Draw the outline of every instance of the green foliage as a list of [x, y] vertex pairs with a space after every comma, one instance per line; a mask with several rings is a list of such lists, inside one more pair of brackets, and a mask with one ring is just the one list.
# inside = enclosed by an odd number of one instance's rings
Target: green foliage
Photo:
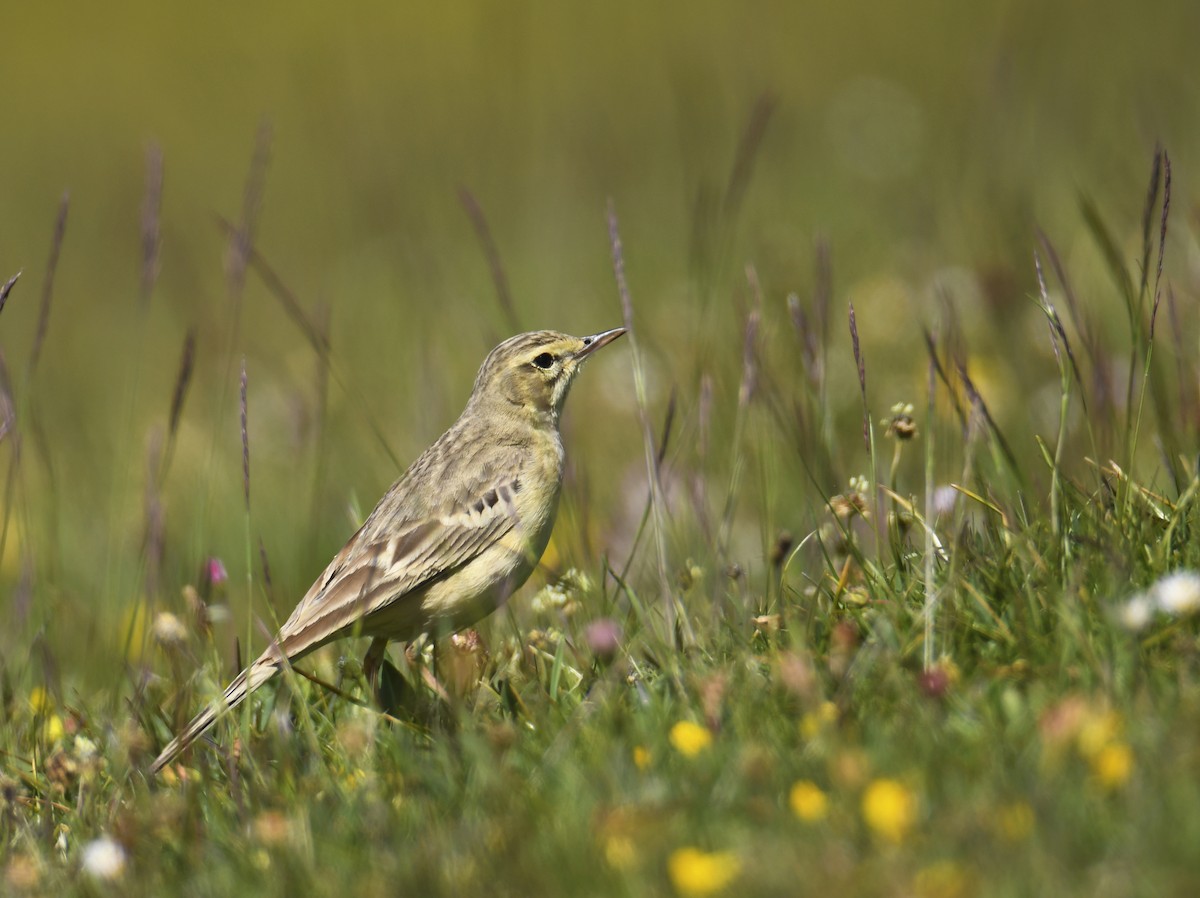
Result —
[[[968, 8], [929, 0], [893, 10], [824, 10], [819, 21], [784, 3], [767, 16], [705, 0], [686, 9], [427, 10], [374, 4], [335, 17], [318, 4], [242, 10], [238, 29], [207, 5], [179, 16], [146, 3], [70, 16], [26, 3], [11, 24], [57, 41], [7, 41], [0, 79], [40, 70], [38, 91], [18, 92], [0, 151], [0, 283], [23, 268], [0, 302], [0, 609], [0, 892], [16, 894], [646, 894], [1149, 895], [1193, 893], [1200, 884], [1200, 691], [1197, 348], [1194, 190], [1197, 85], [1167, 62], [1188, 57], [1196, 12], [1186, 3], [1148, 24], [1125, 3], [1089, 8], [1088, 20], [1031, 4]], [[554, 540], [530, 586], [472, 638], [392, 650], [387, 715], [369, 707], [353, 640], [310, 656], [152, 782], [143, 771], [157, 749], [263, 642], [402, 467], [454, 417], [486, 348], [517, 326], [588, 332], [619, 323], [628, 302], [637, 337], [597, 358], [577, 387], [564, 429], [571, 465]], [[628, 294], [615, 288], [605, 209], [620, 232]], [[1171, 154], [1136, 140], [1149, 129]]]

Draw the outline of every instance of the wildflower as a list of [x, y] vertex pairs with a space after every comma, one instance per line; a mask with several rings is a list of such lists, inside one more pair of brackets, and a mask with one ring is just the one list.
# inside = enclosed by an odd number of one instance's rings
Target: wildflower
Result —
[[546, 585], [531, 600], [530, 605], [533, 611], [540, 614], [558, 612], [569, 616], [580, 608], [579, 596], [592, 590], [592, 580], [584, 573], [572, 567], [554, 583]]
[[867, 500], [861, 493], [853, 491], [847, 494], [835, 495], [829, 499], [829, 506], [834, 515], [844, 521], [856, 515], [861, 515], [869, 518], [869, 510]]
[[65, 736], [65, 728], [62, 719], [56, 714], [53, 713], [44, 718], [42, 730], [42, 738], [47, 745], [51, 745], [60, 741]]
[[221, 559], [214, 557], [210, 557], [204, 562], [201, 578], [202, 586], [207, 593], [211, 588], [223, 586], [228, 580], [227, 570]]
[[84, 847], [82, 855], [82, 871], [95, 879], [106, 881], [115, 881], [123, 875], [127, 860], [124, 848], [115, 840], [108, 836], [103, 836], [90, 842]]
[[898, 844], [904, 840], [916, 823], [917, 801], [913, 792], [901, 783], [892, 779], [876, 779], [870, 783], [863, 795], [861, 809], [864, 820], [873, 832], [886, 841]]
[[757, 615], [752, 617], [751, 620], [758, 634], [770, 634], [778, 631], [782, 623], [782, 616], [778, 614], [773, 614], [769, 615]]
[[1200, 609], [1200, 575], [1190, 571], [1175, 571], [1160, 580], [1151, 588], [1159, 609], [1168, 614], [1175, 616], [1187, 614]]
[[960, 671], [952, 659], [948, 657], [942, 657], [936, 664], [921, 672], [918, 677], [918, 684], [922, 692], [930, 698], [943, 698], [960, 678]]
[[651, 761], [651, 755], [649, 751], [646, 747], [640, 745], [634, 747], [632, 753], [633, 762], [639, 770], [643, 770], [647, 769]]
[[1142, 593], [1135, 596], [1117, 610], [1116, 616], [1119, 623], [1126, 629], [1134, 632], [1142, 630], [1150, 624], [1156, 609], [1155, 603], [1148, 594]]
[[936, 516], [947, 515], [952, 513], [960, 493], [952, 486], [945, 485], [937, 487], [934, 491], [933, 500], [933, 509]]
[[674, 851], [668, 858], [668, 874], [673, 886], [678, 893], [686, 898], [697, 898], [718, 893], [727, 887], [740, 873], [741, 862], [734, 854], [727, 852], [707, 853], [691, 846]]
[[152, 634], [156, 642], [164, 648], [174, 648], [182, 645], [186, 642], [188, 635], [187, 629], [175, 614], [163, 611], [157, 614], [152, 625]]
[[938, 666], [934, 666], [918, 674], [918, 685], [922, 693], [930, 698], [939, 699], [944, 698], [949, 689], [950, 683], [948, 674]]
[[527, 635], [527, 644], [535, 650], [546, 653], [553, 653], [562, 637], [561, 631], [552, 627], [545, 630], [538, 628], [531, 629]]
[[673, 726], [669, 734], [669, 738], [673, 747], [687, 758], [695, 757], [711, 745], [713, 738], [711, 733], [707, 728], [690, 721], [680, 721]]
[[913, 416], [914, 408], [911, 403], [897, 403], [891, 407], [891, 417], [888, 421], [885, 435], [903, 441], [911, 440], [917, 433], [917, 428]]
[[53, 700], [49, 695], [44, 688], [39, 686], [32, 689], [29, 695], [29, 704], [34, 714], [39, 716], [47, 713], [53, 710], [54, 706]]
[[1085, 758], [1093, 759], [1102, 752], [1105, 748], [1116, 740], [1122, 728], [1120, 716], [1111, 710], [1089, 710], [1083, 719], [1076, 737], [1079, 754]]
[[1091, 765], [1093, 776], [1099, 785], [1108, 790], [1118, 789], [1127, 782], [1133, 771], [1134, 757], [1131, 747], [1123, 741], [1112, 741], [1103, 746], [1091, 759]]
[[620, 624], [613, 619], [605, 617], [597, 619], [589, 623], [585, 630], [585, 640], [592, 653], [600, 660], [605, 662], [610, 661], [615, 657], [621, 643], [622, 633]]
[[828, 797], [822, 789], [812, 782], [807, 780], [800, 780], [793, 785], [789, 794], [789, 803], [792, 810], [798, 818], [806, 822], [816, 822], [826, 818], [828, 811]]
[[1166, 575], [1145, 591], [1137, 594], [1116, 609], [1115, 615], [1118, 622], [1128, 630], [1136, 632], [1148, 626], [1157, 611], [1173, 617], [1183, 616], [1200, 610], [1200, 574], [1185, 570], [1179, 570]]
[[90, 764], [97, 761], [99, 757], [99, 751], [98, 747], [94, 741], [84, 735], [80, 734], [75, 736], [74, 743], [75, 754], [80, 762], [86, 764]]
[[30, 691], [28, 701], [34, 718], [40, 722], [41, 736], [46, 745], [53, 745], [63, 738], [65, 734], [65, 728], [62, 720], [55, 712], [55, 705], [53, 697], [43, 687], [35, 687]]

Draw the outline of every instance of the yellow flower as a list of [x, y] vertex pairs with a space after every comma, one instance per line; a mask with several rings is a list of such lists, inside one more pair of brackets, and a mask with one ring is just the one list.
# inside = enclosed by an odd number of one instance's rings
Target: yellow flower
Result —
[[52, 698], [43, 687], [37, 686], [30, 691], [29, 698], [30, 707], [35, 715], [41, 715], [53, 710], [54, 704]]
[[1119, 715], [1111, 711], [1095, 711], [1085, 715], [1077, 737], [1077, 743], [1080, 754], [1085, 758], [1094, 759], [1111, 743], [1117, 739], [1122, 727], [1122, 722]]
[[802, 820], [808, 822], [815, 822], [824, 819], [828, 812], [828, 798], [825, 792], [809, 780], [800, 780], [795, 783], [790, 791], [789, 800], [792, 811]]
[[1131, 747], [1123, 741], [1113, 741], [1105, 745], [1091, 757], [1092, 772], [1097, 782], [1106, 789], [1113, 790], [1123, 786], [1128, 780], [1133, 770], [1134, 758]]
[[673, 726], [669, 734], [669, 738], [673, 747], [686, 757], [694, 757], [709, 747], [713, 738], [711, 732], [706, 728], [698, 724], [688, 721], [680, 721]]
[[686, 898], [698, 898], [716, 893], [727, 887], [739, 874], [742, 862], [733, 854], [728, 852], [707, 853], [690, 846], [674, 851], [668, 858], [668, 873], [675, 890]]
[[635, 766], [640, 770], [645, 770], [650, 765], [651, 757], [649, 750], [645, 747], [640, 745], [634, 747], [632, 755]]
[[62, 719], [56, 714], [52, 714], [44, 719], [42, 736], [46, 744], [55, 744], [65, 736], [65, 729]]
[[913, 792], [898, 781], [890, 779], [876, 779], [869, 784], [863, 796], [861, 807], [863, 818], [872, 831], [884, 840], [894, 843], [902, 842], [916, 823], [917, 811], [917, 799]]
[[1035, 815], [1032, 807], [1026, 801], [1015, 801], [1000, 807], [996, 821], [996, 825], [999, 833], [1005, 839], [1014, 842], [1024, 840], [1031, 832], [1035, 822]]

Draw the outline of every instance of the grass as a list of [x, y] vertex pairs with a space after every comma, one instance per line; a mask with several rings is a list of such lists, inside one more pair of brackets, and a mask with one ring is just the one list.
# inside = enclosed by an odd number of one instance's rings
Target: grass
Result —
[[[582, 477], [574, 477], [553, 552], [526, 597], [481, 626], [481, 641], [443, 645], [436, 681], [422, 652], [399, 655], [392, 715], [367, 708], [352, 644], [324, 650], [278, 687], [265, 690], [156, 782], [143, 773], [156, 748], [241, 664], [222, 648], [241, 632], [240, 659], [290, 604], [272, 577], [256, 508], [253, 379], [240, 360], [242, 582], [213, 560], [199, 581], [162, 562], [175, 553], [161, 495], [179, 439], [196, 349], [189, 332], [172, 391], [166, 440], [155, 441], [141, 548], [113, 544], [115, 579], [142, 578], [147, 599], [91, 626], [123, 627], [122, 647], [96, 681], [55, 648], [60, 619], [23, 625], [33, 640], [4, 659], [0, 831], [9, 893], [229, 894], [700, 894], [1157, 895], [1193, 892], [1200, 867], [1200, 692], [1194, 594], [1131, 629], [1121, 615], [1132, 596], [1174, 571], [1197, 570], [1195, 425], [1187, 374], [1198, 362], [1189, 338], [1164, 347], [1162, 270], [1144, 268], [1169, 237], [1170, 163], [1159, 151], [1145, 214], [1143, 272], [1132, 272], [1093, 205], [1081, 217], [1101, 246], [1132, 331], [1124, 360], [1093, 335], [1105, 307], [1080, 301], [1048, 237], [1041, 238], [1037, 296], [1057, 362], [1058, 423], [1034, 452], [1014, 450], [990, 411], [951, 318], [927, 334], [926, 395], [881, 416], [872, 405], [879, 371], [860, 337], [871, 316], [847, 309], [862, 417], [828, 413], [828, 365], [845, 347], [824, 323], [839, 305], [822, 286], [815, 304], [770, 299], [749, 268], [742, 334], [730, 335], [722, 357], [741, 369], [731, 407], [713, 409], [711, 368], [696, 406], [670, 404], [665, 427], [654, 427], [638, 339], [631, 340], [645, 467], [632, 490], [638, 512], [621, 524], [610, 506], [589, 506]], [[38, 462], [53, 469], [53, 447], [39, 441], [31, 364], [23, 382], [5, 381], [9, 477], [4, 510], [6, 558], [21, 559], [13, 611], [35, 621], [45, 576], [31, 577], [40, 523]], [[230, 230], [245, 268], [266, 280], [306, 336], [321, 369], [349, 389], [328, 342], [263, 258]], [[613, 257], [627, 326], [638, 322], [613, 212], [609, 210]], [[504, 274], [481, 211], [466, 201], [504, 298]], [[228, 606], [249, 593], [272, 610], [224, 623]], [[821, 468], [846, 472], [846, 457], [864, 458], [865, 472], [837, 486]], [[64, 200], [46, 285], [63, 244]], [[825, 498], [796, 508], [808, 480]], [[358, 428], [381, 433], [358, 403]], [[1124, 389], [1104, 385], [1126, 363]], [[1177, 371], [1155, 361], [1174, 352]]]

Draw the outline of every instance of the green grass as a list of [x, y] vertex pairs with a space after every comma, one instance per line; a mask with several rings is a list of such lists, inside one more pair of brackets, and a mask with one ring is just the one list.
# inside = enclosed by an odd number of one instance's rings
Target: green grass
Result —
[[[1126, 413], [1092, 389], [1081, 353], [1051, 305], [1063, 297], [1046, 287], [1042, 298], [1059, 352], [1063, 423], [1037, 453], [1012, 454], [946, 335], [930, 340], [928, 415], [881, 417], [866, 403], [871, 448], [865, 476], [808, 510], [791, 508], [795, 478], [810, 477], [862, 438], [856, 423], [817, 426], [824, 364], [839, 348], [825, 335], [802, 351], [807, 334], [753, 326], [736, 343], [741, 385], [707, 437], [695, 407], [679, 410], [646, 448], [659, 487], [648, 493], [644, 473], [627, 495], [640, 498], [621, 529], [590, 510], [580, 478], [573, 479], [547, 582], [557, 582], [571, 556], [581, 571], [482, 625], [484, 649], [443, 645], [439, 675], [454, 695], [441, 699], [418, 672], [427, 661], [400, 658], [394, 722], [348, 699], [363, 694], [354, 664], [339, 667], [339, 645], [300, 665], [347, 693], [341, 697], [297, 677], [262, 693], [157, 783], [142, 772], [157, 746], [234, 670], [223, 648], [235, 632], [259, 640], [255, 623], [200, 625], [210, 611], [249, 589], [281, 611], [289, 604], [259, 562], [253, 476], [244, 539], [244, 577], [196, 583], [153, 561], [171, 550], [165, 530], [138, 549], [116, 547], [117, 579], [158, 571], [160, 589], [130, 614], [96, 618], [118, 650], [101, 680], [87, 679], [53, 644], [63, 620], [45, 619], [26, 651], [5, 660], [3, 832], [7, 888], [49, 892], [335, 894], [341, 893], [657, 894], [720, 885], [755, 893], [968, 895], [1188, 893], [1200, 868], [1198, 630], [1188, 617], [1159, 616], [1138, 633], [1121, 627], [1117, 612], [1136, 590], [1177, 569], [1196, 569], [1194, 453], [1158, 459], [1146, 446], [1195, 446], [1195, 421], [1165, 418], [1147, 396], [1180, 410], [1186, 383], [1155, 363], [1149, 323], [1159, 278], [1151, 273], [1126, 299], [1136, 335], [1128, 394], [1139, 399]], [[39, 522], [33, 488], [37, 433], [20, 425], [37, 411], [27, 404], [7, 438], [15, 485], [5, 510], [12, 553], [29, 559]], [[83, 846], [105, 835], [117, 840], [127, 867], [111, 885], [81, 872]], [[621, 628], [616, 652], [590, 644], [587, 625], [605, 618]], [[1157, 186], [1146, 211], [1147, 246], [1161, 241], [1163, 193]], [[788, 796], [800, 781], [819, 789], [818, 810], [796, 811]], [[752, 276], [748, 316], [772, 319]], [[927, 495], [923, 476], [948, 465], [958, 471]], [[854, 347], [869, 386], [876, 372], [857, 336]], [[1093, 445], [1108, 445], [1119, 461], [1095, 464]], [[1191, 371], [1196, 353], [1178, 341], [1179, 364]], [[577, 418], [596, 393], [573, 397]], [[613, 367], [584, 375], [618, 377]]]
[[[186, 21], [131, 0], [128, 43], [108, 40], [104, 24], [22, 7], [19, 24], [56, 42], [14, 40], [0, 59], [0, 83], [40, 70], [39, 91], [19, 93], [0, 148], [0, 284], [19, 269], [0, 322], [0, 894], [321, 894], [1086, 896], [1189, 895], [1200, 890], [1200, 637], [1195, 609], [1156, 613], [1131, 630], [1131, 601], [1159, 602], [1172, 571], [1199, 571], [1200, 428], [1195, 83], [1185, 65], [1196, 12], [1186, 3], [1154, 23], [1116, 2], [1078, 16], [1021, 2], [974, 8], [920, 0], [898, 12], [828, 11], [816, 20], [789, 6], [757, 18], [705, 0], [687, 8], [521, 18], [381, 9], [329, 23], [316, 6], [247, 14], [236, 32], [207, 7]], [[519, 326], [594, 332], [629, 317], [636, 330], [582, 373], [563, 419], [569, 466], [553, 547], [523, 592], [479, 628], [481, 647], [441, 644], [435, 682], [427, 653], [393, 647], [390, 715], [368, 707], [354, 640], [324, 649], [259, 693], [156, 781], [143, 772], [163, 743], [255, 653], [398, 472], [454, 418], [489, 345]], [[120, 872], [97, 876], [105, 843]]]

